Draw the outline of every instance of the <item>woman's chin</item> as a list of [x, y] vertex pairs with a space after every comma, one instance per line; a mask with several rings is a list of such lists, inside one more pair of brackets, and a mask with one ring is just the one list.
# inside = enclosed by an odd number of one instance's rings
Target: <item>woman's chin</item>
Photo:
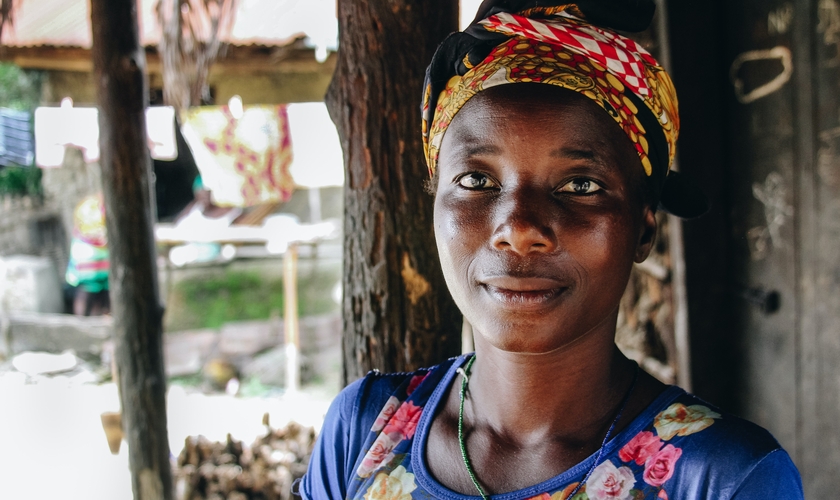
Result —
[[510, 323], [498, 324], [488, 328], [481, 324], [473, 325], [476, 338], [476, 345], [485, 344], [495, 349], [506, 352], [524, 354], [543, 354], [556, 351], [564, 346], [575, 343], [575, 336], [559, 334], [555, 331], [547, 332], [533, 324], [521, 321]]

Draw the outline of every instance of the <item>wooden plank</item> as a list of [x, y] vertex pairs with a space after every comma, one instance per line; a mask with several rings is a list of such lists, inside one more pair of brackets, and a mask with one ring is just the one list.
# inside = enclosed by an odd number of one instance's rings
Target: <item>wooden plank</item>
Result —
[[729, 165], [725, 147], [726, 108], [731, 97], [725, 85], [722, 55], [725, 50], [726, 37], [725, 24], [719, 21], [719, 9], [726, 8], [721, 1], [707, 8], [699, 8], [691, 2], [672, 0], [667, 3], [671, 37], [672, 73], [680, 100], [681, 132], [677, 148], [681, 172], [692, 177], [708, 196], [711, 204], [711, 211], [701, 218], [683, 222], [686, 263], [686, 281], [690, 338], [692, 390], [709, 401], [726, 408], [735, 407], [735, 397], [728, 389], [734, 376], [733, 350], [730, 346], [734, 328], [732, 298], [728, 291], [730, 277], [729, 196]]
[[836, 496], [840, 481], [835, 471], [840, 465], [840, 422], [836, 417], [840, 409], [840, 379], [838, 375], [840, 359], [840, 263], [837, 258], [837, 246], [840, 241], [840, 115], [840, 32], [840, 3], [836, 0], [811, 0], [802, 15], [809, 22], [804, 28], [810, 35], [805, 45], [814, 58], [809, 82], [802, 82], [803, 113], [810, 112], [812, 118], [809, 141], [803, 143], [799, 156], [802, 165], [801, 198], [803, 205], [808, 204], [808, 217], [802, 221], [802, 267], [809, 272], [803, 275], [803, 330], [807, 335], [802, 342], [803, 369], [801, 383], [803, 414], [801, 421], [803, 437], [802, 467], [807, 498], [828, 498]]
[[[673, 320], [675, 357], [672, 361], [676, 366], [676, 376], [677, 384], [688, 391], [692, 391], [691, 356], [689, 329], [688, 304], [683, 223], [678, 217], [669, 216], [667, 224], [668, 230], [667, 236], [672, 266], [671, 284], [673, 292]], [[657, 8], [655, 20], [660, 62], [670, 73], [673, 69], [670, 46], [670, 33], [668, 19], [668, 9], [666, 0], [656, 0]], [[679, 157], [672, 166], [672, 170], [679, 170]], [[659, 280], [665, 281], [668, 276], [660, 274]]]
[[818, 301], [816, 280], [819, 273], [814, 252], [817, 226], [814, 168], [815, 164], [815, 134], [813, 120], [816, 102], [814, 95], [813, 22], [814, 0], [797, 0], [794, 4], [794, 16], [792, 22], [793, 59], [796, 64], [793, 78], [796, 89], [796, 121], [799, 132], [796, 145], [797, 167], [797, 211], [796, 222], [797, 230], [799, 279], [798, 324], [799, 333], [797, 377], [798, 391], [796, 403], [798, 407], [797, 431], [800, 445], [793, 455], [802, 475], [806, 498], [830, 498], [835, 490], [827, 490], [818, 483], [829, 477], [821, 471], [824, 457], [815, 450], [822, 438], [817, 433], [817, 410], [820, 398], [817, 393], [817, 363], [818, 325], [814, 306]]
[[[798, 291], [795, 194], [797, 160], [795, 150], [799, 135], [796, 108], [796, 88], [790, 81], [792, 43], [789, 23], [770, 23], [788, 9], [784, 1], [745, 0], [732, 8], [727, 63], [730, 67], [731, 117], [729, 131], [733, 146], [730, 155], [732, 261], [730, 289], [735, 309], [736, 382], [733, 386], [738, 413], [770, 430], [794, 457], [798, 450], [797, 430], [797, 309]], [[781, 299], [780, 310], [769, 314], [743, 298], [744, 294], [756, 289], [779, 292]]]

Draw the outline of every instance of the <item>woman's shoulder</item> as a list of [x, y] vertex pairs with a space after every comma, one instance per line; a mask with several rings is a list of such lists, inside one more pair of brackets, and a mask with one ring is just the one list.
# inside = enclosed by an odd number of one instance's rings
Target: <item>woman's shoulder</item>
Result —
[[721, 410], [715, 406], [679, 388], [673, 387], [668, 389], [647, 414], [646, 422], [642, 423], [617, 452], [619, 461], [632, 467], [638, 464], [644, 485], [668, 488], [672, 500], [683, 498], [734, 498], [745, 499], [777, 497], [778, 493], [785, 498], [802, 498], [801, 481], [797, 470], [787, 453], [770, 432], [756, 424]]
[[[423, 382], [426, 387], [437, 383], [458, 358], [451, 358], [440, 364], [408, 372], [393, 372], [389, 373], [373, 370], [361, 378], [350, 384], [342, 390], [337, 399], [337, 403], [344, 406], [353, 413], [354, 418], [362, 422], [368, 421], [372, 424], [383, 408], [395, 401], [404, 402]], [[428, 377], [433, 374], [441, 375], [438, 377]]]
[[744, 460], [754, 460], [781, 449], [781, 445], [769, 431], [757, 424], [722, 410], [714, 405], [679, 388], [674, 399], [661, 408], [654, 418], [652, 424], [658, 436], [666, 441], [677, 440], [701, 449], [709, 448], [709, 452], [719, 453], [723, 452]]
[[623, 434], [643, 432], [651, 434], [666, 443], [681, 441], [690, 437], [692, 442], [699, 446], [709, 442], [723, 440], [723, 445], [748, 452], [750, 454], [762, 454], [780, 448], [778, 441], [767, 430], [756, 424], [727, 412], [695, 395], [677, 386], [667, 386], [634, 421]]
[[[372, 441], [384, 428], [405, 433], [414, 429], [415, 418], [402, 419], [404, 413], [410, 413], [409, 417], [420, 417], [415, 405], [424, 404], [434, 386], [457, 358], [453, 358], [439, 365], [410, 372], [396, 373], [383, 373], [375, 370], [345, 387], [334, 400], [327, 413], [306, 473], [299, 486], [302, 498], [344, 498], [348, 496], [348, 486], [359, 486], [352, 482], [360, 467], [370, 465], [362, 462], [372, 447]], [[386, 428], [392, 417], [399, 421]]]

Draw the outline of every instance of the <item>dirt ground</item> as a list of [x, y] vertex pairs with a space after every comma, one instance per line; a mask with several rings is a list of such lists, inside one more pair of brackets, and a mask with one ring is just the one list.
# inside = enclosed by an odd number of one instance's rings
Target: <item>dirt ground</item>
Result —
[[[32, 376], [12, 370], [0, 373], [0, 498], [20, 500], [62, 499], [107, 500], [128, 500], [132, 498], [127, 446], [124, 440], [118, 456], [110, 453], [100, 419], [101, 413], [120, 410], [116, 386], [112, 383], [96, 384], [93, 374], [82, 372], [74, 375]], [[168, 393], [167, 406], [170, 448], [174, 457], [179, 453], [187, 436], [201, 434], [212, 440], [223, 440], [227, 433], [247, 444], [266, 431], [262, 423], [263, 413], [269, 413], [272, 426], [279, 427], [291, 420], [318, 428], [335, 392], [323, 389], [306, 389], [296, 394], [285, 394], [262, 398], [241, 398], [224, 395], [209, 395], [179, 386], [171, 386]]]

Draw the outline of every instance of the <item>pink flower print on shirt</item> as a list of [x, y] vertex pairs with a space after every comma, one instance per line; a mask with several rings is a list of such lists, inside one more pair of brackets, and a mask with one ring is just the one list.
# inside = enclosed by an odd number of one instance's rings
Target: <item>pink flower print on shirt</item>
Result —
[[591, 500], [627, 500], [632, 498], [631, 490], [635, 484], [635, 478], [632, 470], [628, 467], [624, 466], [617, 468], [611, 461], [607, 460], [596, 467], [593, 471], [586, 483], [586, 493]]
[[417, 375], [412, 378], [409, 383], [407, 390], [406, 389], [407, 396], [410, 396], [416, 389], [426, 378], [430, 374], [426, 373], [425, 375]]
[[705, 406], [699, 405], [686, 406], [679, 403], [674, 403], [665, 410], [657, 415], [654, 421], [654, 425], [660, 438], [667, 441], [677, 435], [682, 436], [687, 436], [701, 431], [714, 424], [714, 420], [722, 416]]
[[357, 471], [357, 475], [363, 478], [369, 477], [371, 473], [383, 465], [389, 463], [393, 457], [393, 450], [401, 439], [393, 440], [385, 433], [381, 433], [374, 442], [363, 459]]
[[643, 476], [644, 481], [648, 484], [655, 487], [660, 487], [671, 478], [674, 472], [676, 462], [682, 454], [682, 450], [671, 445], [666, 445], [663, 449], [650, 456], [645, 463], [645, 468]]
[[383, 429], [390, 419], [392, 418], [400, 404], [400, 400], [393, 396], [391, 396], [388, 400], [378, 416], [377, 417], [371, 429], [372, 432], [377, 432]]
[[643, 431], [638, 434], [619, 451], [619, 456], [622, 461], [627, 462], [635, 461], [637, 465], [643, 465], [649, 457], [659, 451], [664, 443], [653, 432]]
[[[411, 439], [414, 434], [421, 415], [423, 407], [414, 405], [411, 401], [406, 401], [401, 405], [385, 427], [382, 433], [388, 435], [397, 440], [402, 439]], [[399, 439], [396, 436], [398, 433]]]
[[661, 500], [669, 500], [668, 496], [665, 490], [663, 489], [658, 492], [657, 498]]

